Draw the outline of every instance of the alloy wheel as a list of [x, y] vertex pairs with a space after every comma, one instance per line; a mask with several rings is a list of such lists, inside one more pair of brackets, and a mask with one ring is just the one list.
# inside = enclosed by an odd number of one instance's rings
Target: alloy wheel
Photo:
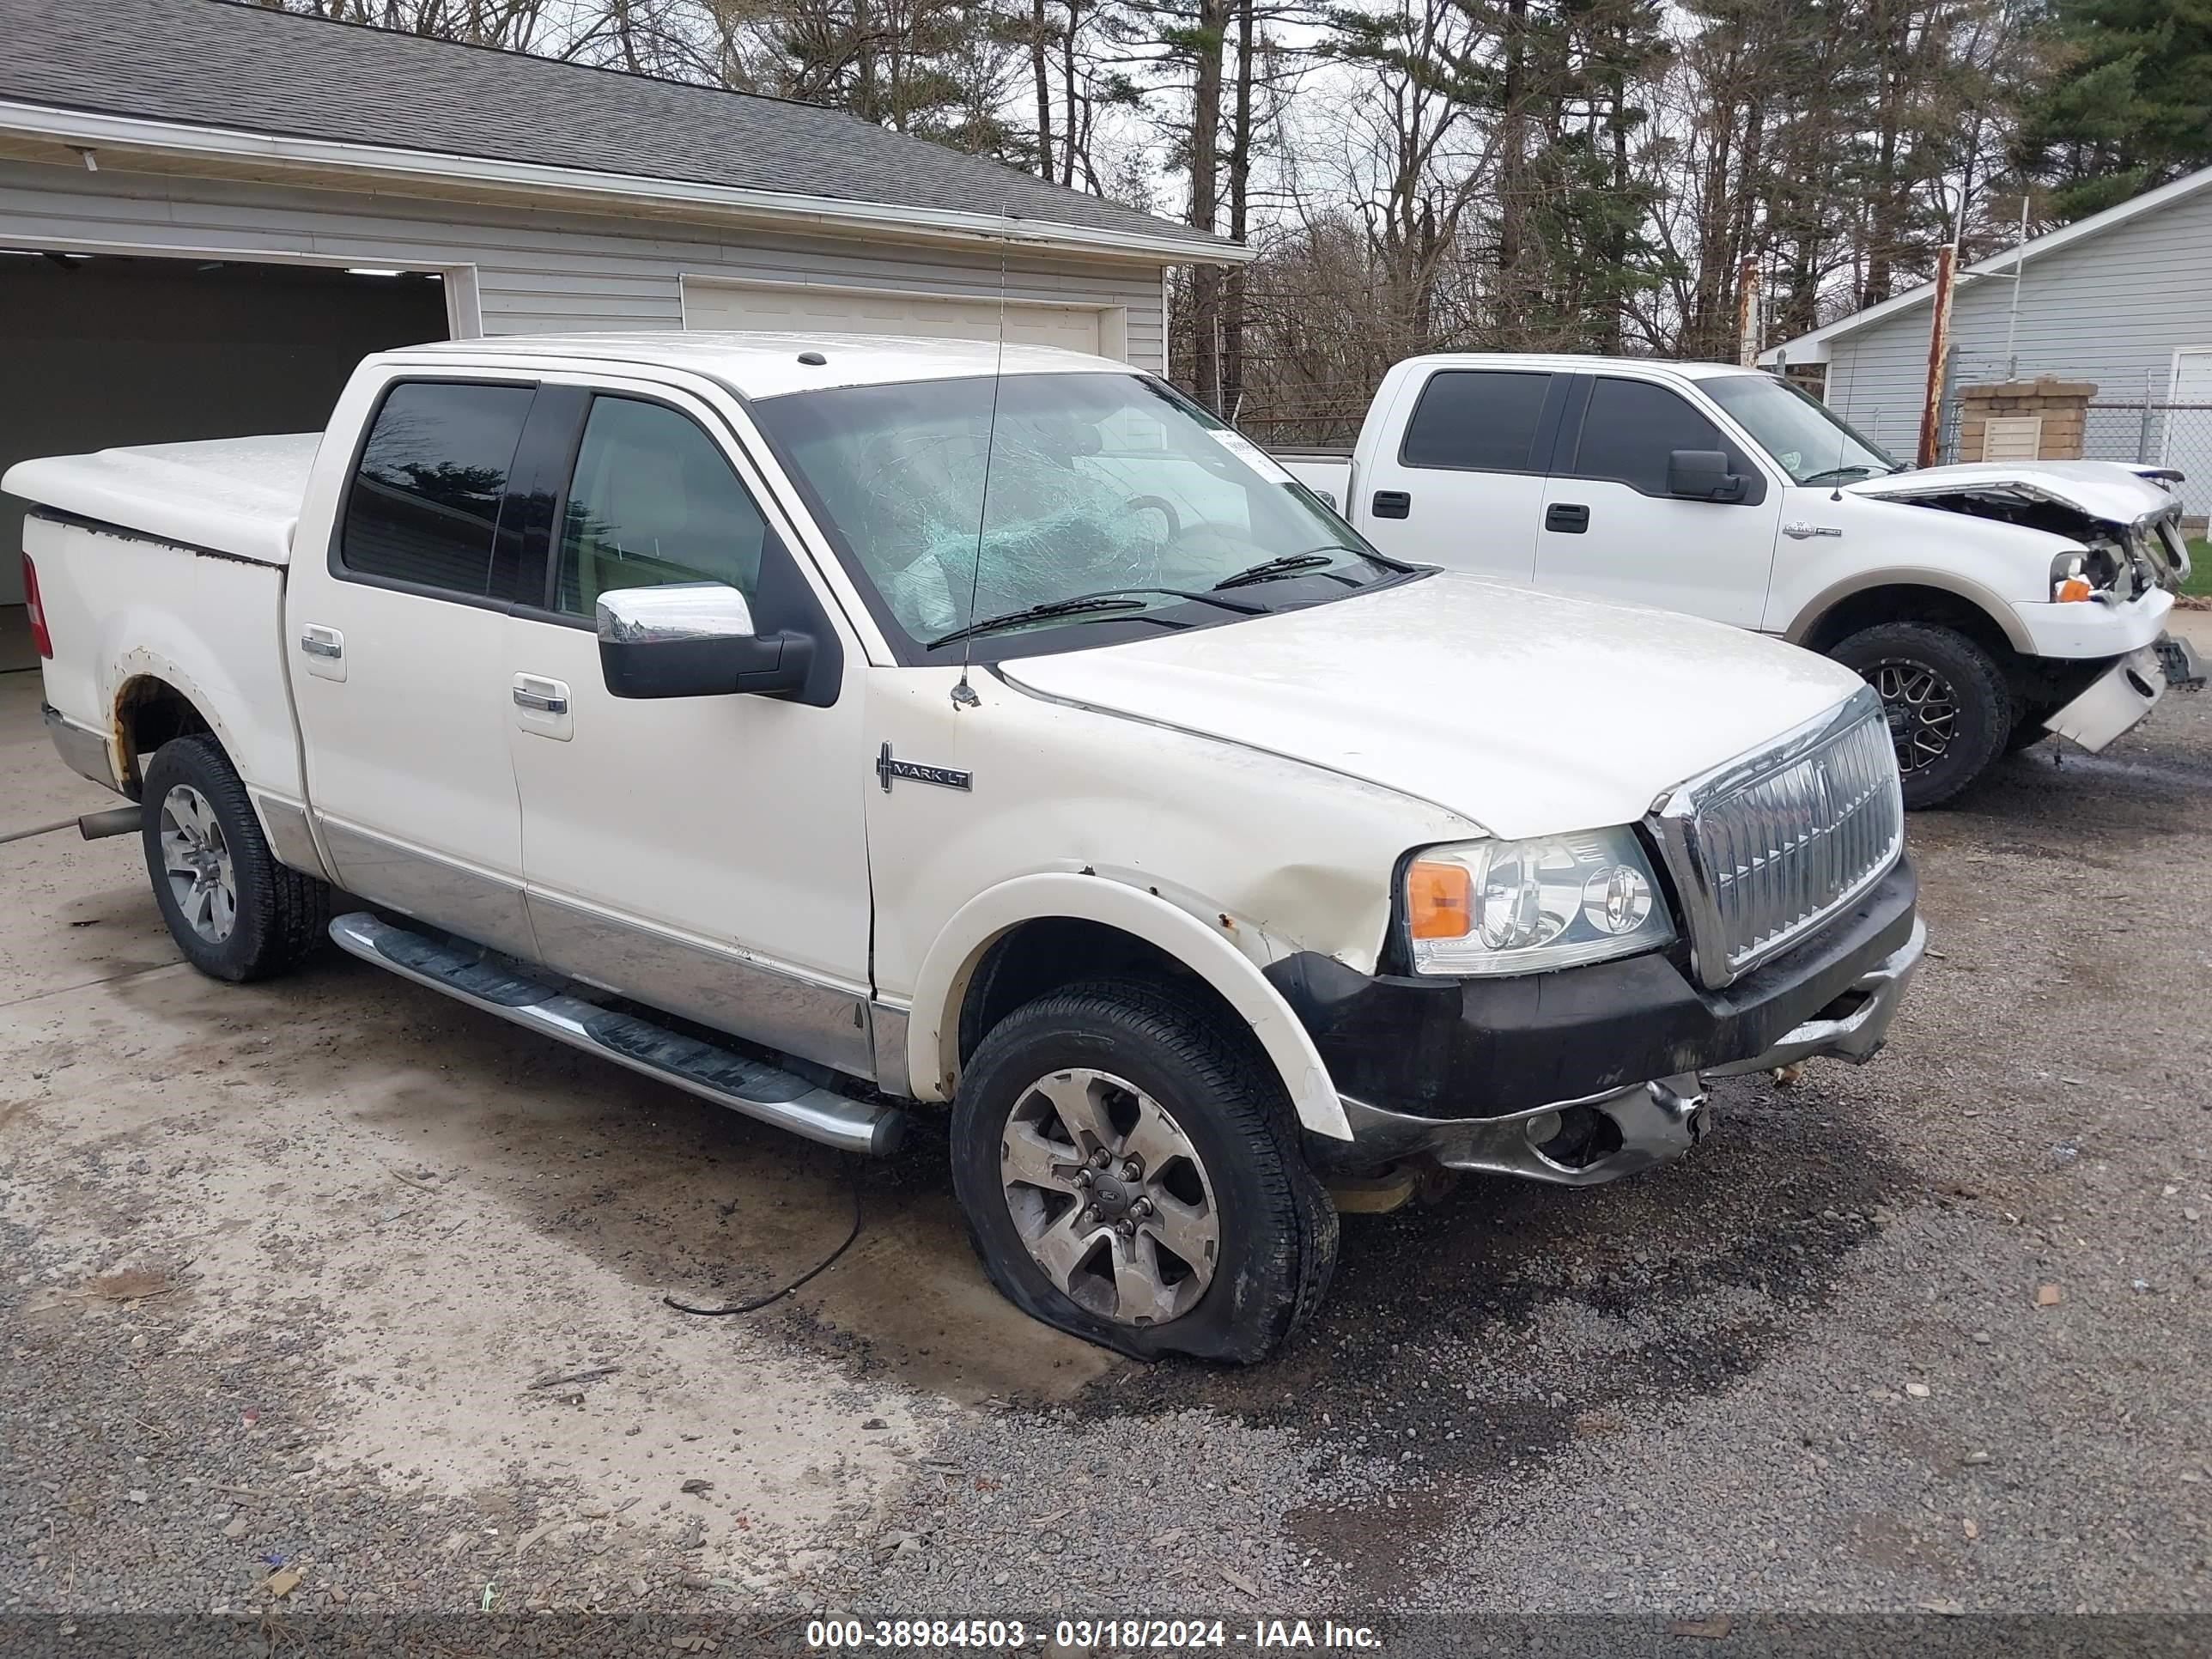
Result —
[[1162, 1325], [1188, 1312], [1206, 1292], [1221, 1249], [1218, 1212], [1203, 1163], [1189, 1137], [1158, 1101], [1119, 1077], [1091, 1068], [1070, 1068], [1040, 1078], [1024, 1091], [1009, 1116], [1001, 1139], [1001, 1179], [1008, 1209], [1032, 1260], [1064, 1295], [1097, 1316], [1133, 1326]]
[[178, 909], [196, 934], [210, 944], [221, 944], [230, 936], [237, 918], [237, 890], [233, 855], [219, 820], [204, 794], [190, 785], [178, 784], [167, 791], [160, 808], [159, 836], [165, 874]]
[[1900, 773], [1908, 775], [1939, 763], [1948, 752], [1956, 729], [1959, 711], [1957, 694], [1948, 679], [1929, 664], [1909, 659], [1893, 658], [1881, 660], [1866, 669], [1864, 677], [1875, 689], [1882, 702]]

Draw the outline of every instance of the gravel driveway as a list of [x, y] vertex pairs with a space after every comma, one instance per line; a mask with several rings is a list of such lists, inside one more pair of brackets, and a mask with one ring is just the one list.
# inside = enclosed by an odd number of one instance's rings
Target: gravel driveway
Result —
[[[68, 1653], [114, 1613], [307, 1616], [596, 1609], [592, 1650], [680, 1651], [707, 1630], [731, 1653], [795, 1641], [810, 1610], [1053, 1617], [1131, 1613], [1397, 1618], [1416, 1647], [1428, 1613], [1624, 1610], [1679, 1620], [1718, 1656], [1712, 1616], [1806, 1612], [2203, 1612], [2212, 1601], [2212, 1174], [2206, 1030], [2212, 1023], [2212, 698], [2177, 699], [2106, 757], [2030, 750], [1960, 808], [1912, 821], [1933, 948], [1888, 1052], [1863, 1071], [1816, 1062], [1796, 1084], [1723, 1083], [1720, 1133], [1682, 1164], [1606, 1189], [1564, 1193], [1471, 1179], [1440, 1206], [1347, 1219], [1335, 1293], [1310, 1338], [1269, 1368], [1133, 1367], [1021, 1321], [983, 1284], [953, 1214], [940, 1144], [864, 1169], [533, 1039], [343, 958], [256, 988], [218, 987], [176, 963], [130, 842], [46, 838], [0, 848], [0, 1307], [9, 1377], [0, 1417], [0, 1613], [68, 1615], [9, 1626]], [[108, 804], [46, 752], [32, 675], [0, 678], [0, 830]], [[688, 1318], [661, 1297], [726, 1299], [774, 1287], [827, 1255], [849, 1228], [856, 1182], [864, 1226], [853, 1251], [796, 1296], [744, 1318]]]

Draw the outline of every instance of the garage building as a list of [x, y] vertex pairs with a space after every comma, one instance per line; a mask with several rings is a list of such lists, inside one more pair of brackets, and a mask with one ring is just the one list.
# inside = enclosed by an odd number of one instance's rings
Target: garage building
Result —
[[[997, 338], [1076, 347], [1164, 370], [1167, 269], [1244, 259], [1247, 251], [1203, 234], [824, 108], [398, 34], [222, 0], [6, 0], [7, 50], [0, 54], [0, 469], [27, 455], [97, 447], [319, 428], [351, 365], [368, 351], [440, 337], [619, 329], [789, 329]], [[0, 648], [11, 661], [25, 650], [18, 561], [1, 560]], [[0, 537], [19, 547], [21, 501], [0, 495]]]

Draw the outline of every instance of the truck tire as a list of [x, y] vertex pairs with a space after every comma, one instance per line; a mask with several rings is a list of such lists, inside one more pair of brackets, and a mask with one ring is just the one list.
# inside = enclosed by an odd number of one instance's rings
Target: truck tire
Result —
[[1828, 655], [1859, 673], [1882, 697], [1902, 775], [1904, 805], [1911, 810], [1945, 804], [1982, 776], [2001, 754], [2014, 729], [2014, 704], [2002, 671], [1989, 652], [1968, 636], [1948, 627], [1899, 621], [1879, 624], [1848, 636], [1832, 647]]
[[976, 1251], [997, 1288], [1034, 1318], [1142, 1359], [1174, 1352], [1238, 1363], [1262, 1361], [1286, 1341], [1321, 1303], [1334, 1262], [1338, 1218], [1325, 1191], [1300, 1158], [1295, 1116], [1279, 1079], [1202, 1003], [1165, 987], [1134, 981], [1097, 981], [1054, 992], [1018, 1008], [984, 1036], [960, 1080], [951, 1117], [951, 1173]]
[[202, 733], [173, 739], [159, 748], [144, 773], [143, 846], [154, 892], [171, 934], [191, 965], [214, 978], [236, 982], [261, 979], [287, 970], [323, 942], [330, 915], [330, 890], [325, 884], [279, 864], [270, 849], [241, 781], [216, 739]]

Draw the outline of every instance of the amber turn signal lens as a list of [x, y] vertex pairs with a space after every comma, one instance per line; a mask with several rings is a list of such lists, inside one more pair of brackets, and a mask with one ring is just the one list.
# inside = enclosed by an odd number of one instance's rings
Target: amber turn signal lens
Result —
[[1465, 938], [1472, 930], [1471, 907], [1472, 884], [1470, 872], [1458, 865], [1416, 861], [1407, 872], [1406, 888], [1412, 937], [1428, 939]]
[[2055, 598], [2057, 602], [2083, 602], [2090, 599], [2093, 591], [2089, 582], [2077, 576], [2064, 579], [2058, 585]]

